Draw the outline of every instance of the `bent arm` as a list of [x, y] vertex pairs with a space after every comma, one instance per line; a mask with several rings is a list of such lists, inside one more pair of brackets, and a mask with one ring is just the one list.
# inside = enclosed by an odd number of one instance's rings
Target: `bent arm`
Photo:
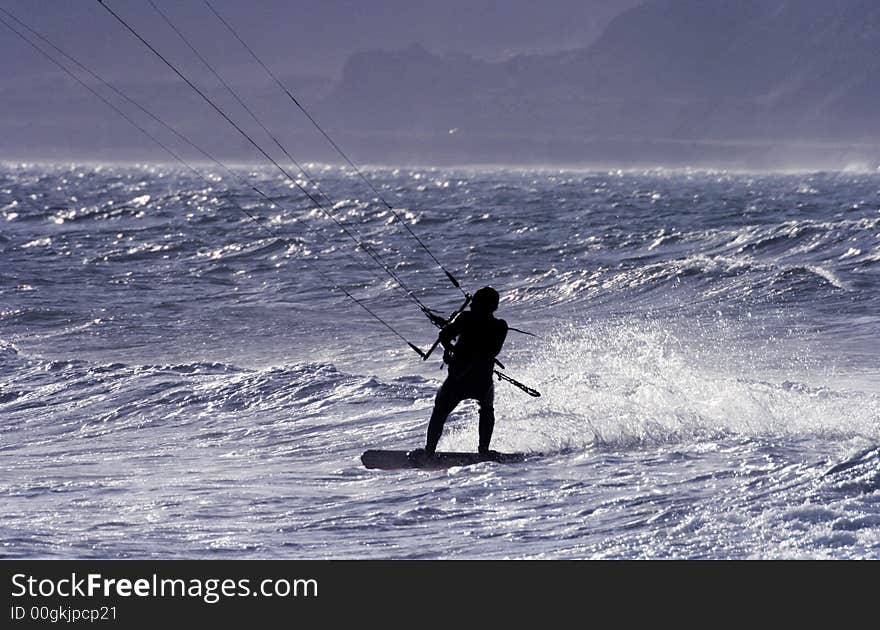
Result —
[[457, 318], [445, 326], [444, 326], [439, 333], [439, 338], [441, 343], [445, 350], [449, 350], [453, 349], [453, 341], [461, 334], [461, 326]]
[[508, 331], [508, 325], [505, 320], [498, 320], [500, 324], [497, 336], [492, 341], [491, 349], [493, 358], [497, 356], [500, 352], [506, 339]]

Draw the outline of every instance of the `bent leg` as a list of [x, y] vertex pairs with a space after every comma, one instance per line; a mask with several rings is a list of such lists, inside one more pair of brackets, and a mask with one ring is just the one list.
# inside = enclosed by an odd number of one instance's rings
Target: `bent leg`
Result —
[[441, 387], [436, 396], [433, 410], [428, 427], [425, 451], [429, 455], [433, 455], [442, 434], [444, 425], [447, 418], [461, 400], [447, 380]]

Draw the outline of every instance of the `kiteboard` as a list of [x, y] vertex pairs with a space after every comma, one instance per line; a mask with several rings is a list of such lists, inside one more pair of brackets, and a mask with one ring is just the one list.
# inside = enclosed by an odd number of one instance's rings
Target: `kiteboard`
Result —
[[361, 457], [361, 461], [366, 468], [391, 470], [396, 469], [441, 469], [459, 466], [467, 466], [483, 462], [508, 463], [518, 463], [524, 461], [527, 455], [523, 453], [503, 453], [492, 451], [486, 454], [463, 452], [437, 452], [432, 456], [428, 456], [421, 448], [414, 451], [380, 450], [366, 450]]

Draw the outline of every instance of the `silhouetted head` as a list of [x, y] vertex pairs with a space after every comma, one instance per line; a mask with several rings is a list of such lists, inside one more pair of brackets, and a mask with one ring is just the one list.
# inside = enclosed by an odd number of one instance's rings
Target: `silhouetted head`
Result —
[[500, 298], [498, 292], [491, 287], [483, 287], [474, 293], [471, 303], [471, 310], [484, 313], [493, 313], [498, 307]]

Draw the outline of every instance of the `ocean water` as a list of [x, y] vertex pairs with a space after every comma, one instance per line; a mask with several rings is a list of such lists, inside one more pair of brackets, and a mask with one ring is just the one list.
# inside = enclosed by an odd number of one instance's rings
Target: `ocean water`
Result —
[[[534, 454], [520, 465], [481, 464], [442, 471], [371, 471], [358, 460], [367, 448], [404, 449], [421, 446], [434, 394], [444, 375], [438, 355], [423, 363], [405, 344], [332, 285], [344, 286], [412, 342], [427, 349], [437, 332], [381, 271], [291, 184], [268, 169], [244, 167], [237, 172], [277, 200], [272, 207], [222, 171], [210, 171], [207, 181], [173, 166], [4, 164], [0, 174], [0, 557], [24, 558], [880, 558], [880, 174], [869, 172], [758, 174], [711, 171], [611, 171], [396, 168], [369, 168], [367, 174], [412, 228], [470, 291], [490, 283], [503, 294], [499, 316], [538, 337], [511, 333], [501, 357], [510, 375], [543, 392], [538, 399], [498, 382], [494, 449]], [[370, 243], [427, 305], [448, 314], [461, 299], [433, 262], [356, 177], [343, 168], [312, 163], [311, 172], [334, 203], [334, 215]], [[474, 450], [477, 439], [476, 409], [467, 402], [450, 417], [441, 445], [443, 450]], [[273, 239], [239, 210], [237, 203], [287, 240]]]

